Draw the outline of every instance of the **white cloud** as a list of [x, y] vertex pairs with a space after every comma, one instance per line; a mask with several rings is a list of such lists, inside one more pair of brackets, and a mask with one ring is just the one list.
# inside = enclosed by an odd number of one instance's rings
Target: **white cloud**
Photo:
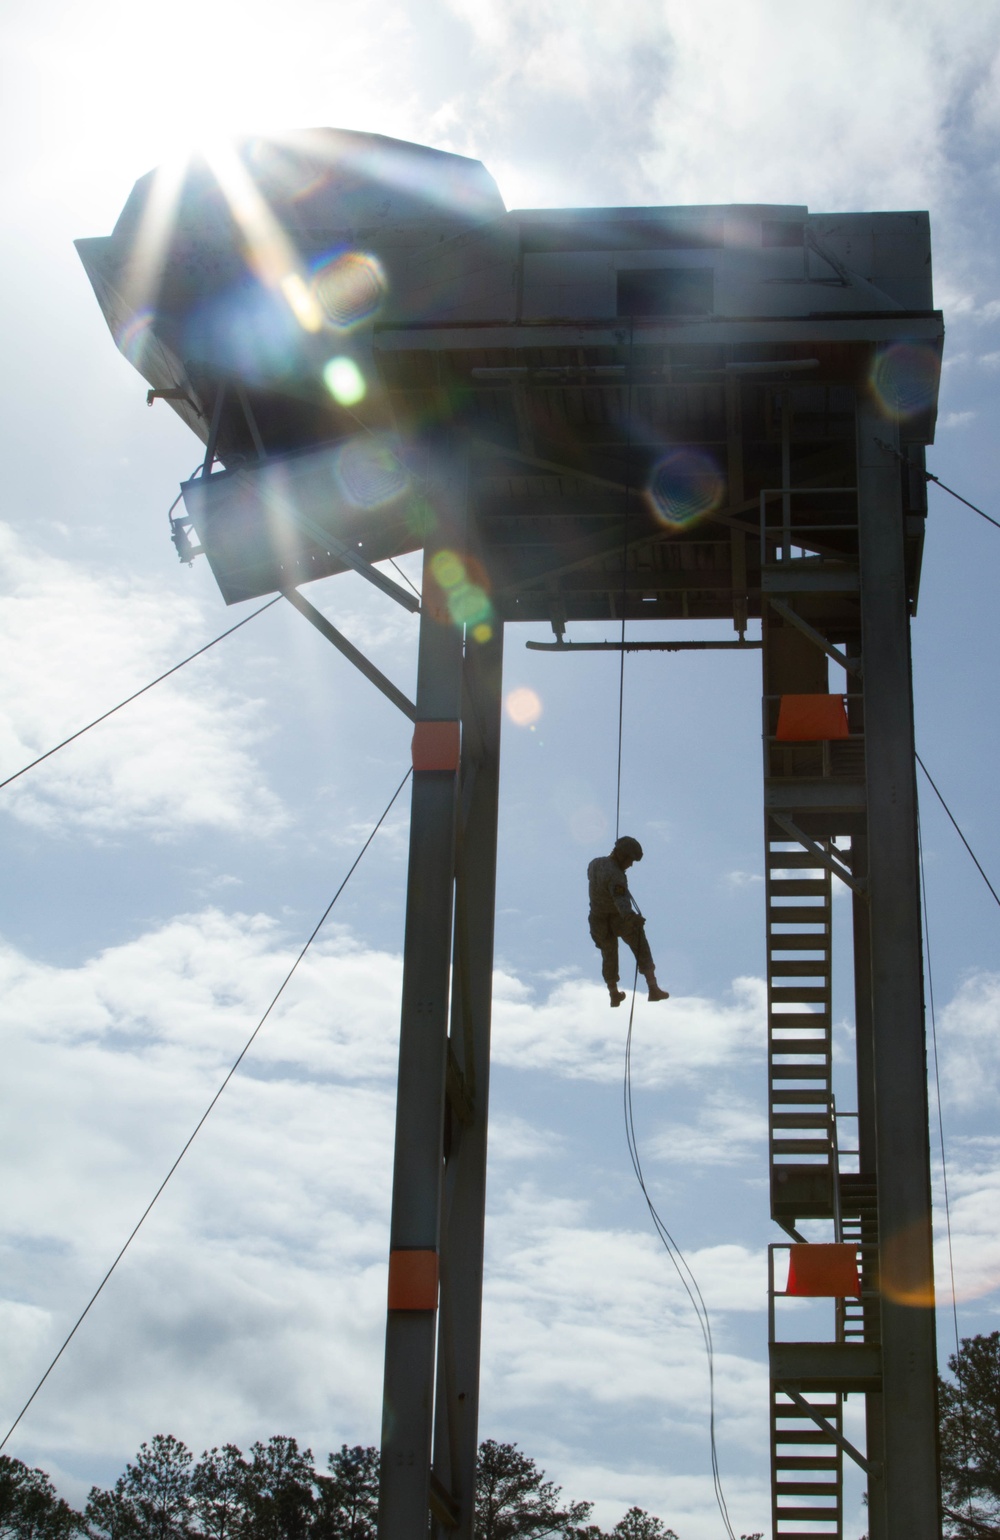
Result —
[[988, 1102], [995, 1103], [1000, 1087], [1000, 974], [981, 971], [969, 976], [940, 1014], [938, 1037], [943, 1088], [948, 1101], [954, 1106], [968, 1109]]
[[767, 1120], [763, 1110], [754, 1107], [740, 1096], [717, 1089], [702, 1100], [695, 1124], [674, 1123], [651, 1142], [650, 1149], [653, 1156], [692, 1168], [721, 1165], [732, 1165], [761, 1159], [767, 1140]]
[[[511, 975], [497, 972], [494, 989], [494, 1051], [496, 1062], [515, 1068], [540, 1069], [572, 1079], [613, 1082], [622, 1074], [621, 1046], [630, 1000], [612, 1015], [604, 988], [575, 978], [561, 982], [543, 999], [536, 998], [530, 989]], [[673, 997], [663, 1004], [650, 1005], [640, 989], [635, 1008], [633, 1077], [635, 1085], [654, 1086], [693, 1076], [709, 1068], [746, 1062], [763, 1048], [765, 1025], [765, 987], [762, 979], [742, 978], [733, 981], [729, 1000], [723, 1004], [698, 997]]]
[[[61, 1472], [133, 1453], [140, 1440], [168, 1427], [193, 1446], [289, 1430], [319, 1450], [377, 1437], [400, 970], [399, 958], [364, 947], [341, 928], [316, 944], [20, 1432], [13, 1452]], [[0, 1028], [6, 1042], [0, 1161], [20, 1174], [0, 1195], [0, 1244], [9, 1260], [0, 1314], [0, 1394], [12, 1406], [23, 1400], [234, 1060], [296, 952], [273, 919], [208, 911], [181, 917], [73, 968], [39, 964], [8, 946], [0, 952]], [[562, 1132], [506, 1110], [494, 1119], [484, 1374], [492, 1420], [522, 1419], [529, 1448], [533, 1423], [570, 1395], [578, 1404], [566, 1432], [608, 1416], [651, 1418], [659, 1436], [687, 1437], [690, 1403], [703, 1404], [707, 1371], [701, 1337], [685, 1292], [656, 1238], [641, 1228], [595, 1223], [588, 1194], [556, 1196], [514, 1179], [567, 1147]], [[763, 1366], [736, 1347], [726, 1321], [764, 1311], [763, 1253], [725, 1240], [688, 1254], [716, 1328], [720, 1430], [732, 1448], [758, 1443]], [[760, 982], [740, 980], [729, 1003], [678, 1001], [668, 1052], [653, 1049], [647, 1085], [666, 1074], [715, 1072], [722, 1057], [740, 1056], [759, 1028]], [[598, 987], [561, 980], [536, 1015], [556, 1043], [548, 1071], [573, 1077], [574, 1013]], [[510, 976], [500, 979], [501, 1063], [526, 1062], [517, 1047], [531, 993]], [[585, 1078], [605, 1079], [604, 1002], [585, 1041]], [[702, 1122], [739, 1141], [747, 1133], [739, 1107], [717, 1102]], [[686, 1478], [676, 1469], [654, 1489], [673, 1502]], [[686, 1500], [696, 1509], [705, 1495], [704, 1478], [691, 1476]], [[694, 1430], [698, 1466], [707, 1470], [706, 1431]], [[616, 1493], [587, 1487], [609, 1505]]]
[[942, 420], [942, 427], [949, 429], [966, 426], [976, 418], [978, 414], [975, 410], [965, 410], [961, 411], [953, 411], [945, 413]]
[[[251, 824], [259, 834], [270, 834], [288, 820], [279, 802], [263, 783], [252, 752], [263, 731], [259, 705], [219, 685], [217, 661], [202, 657], [183, 674], [164, 683], [3, 791], [3, 806], [19, 820], [52, 831], [75, 827], [98, 837], [131, 829], [166, 838], [180, 827], [208, 826], [236, 831]], [[98, 575], [32, 547], [0, 524], [0, 556], [3, 590], [0, 600], [0, 644], [5, 655], [0, 694], [0, 762], [8, 775], [147, 683], [205, 641], [204, 622], [192, 602], [112, 574]]]

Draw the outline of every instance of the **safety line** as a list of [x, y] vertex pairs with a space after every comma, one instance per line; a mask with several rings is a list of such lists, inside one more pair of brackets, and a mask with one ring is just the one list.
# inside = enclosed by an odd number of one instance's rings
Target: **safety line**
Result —
[[[917, 817], [917, 831], [923, 923], [924, 950], [926, 959], [934, 1076], [941, 1157], [952, 1311], [960, 1410], [963, 1430], [966, 1462], [968, 1463], [971, 1442], [960, 1362], [961, 1350], [957, 1309], [957, 1299], [946, 1150], [945, 1143], [933, 979], [925, 866], [921, 823], [918, 800]], [[971, 1494], [969, 1504], [971, 1513]]]
[[1000, 528], [1000, 522], [969, 501], [944, 483], [934, 474], [925, 470], [923, 473], [927, 481], [934, 483], [969, 508], [974, 511], [995, 527]]
[[365, 841], [351, 866], [242, 1049], [145, 1209], [50, 1363], [0, 1442], [1, 1452], [35, 1399], [122, 1259], [231, 1080], [309, 949], [412, 773], [412, 769], [408, 769]]
[[632, 401], [633, 382], [632, 371], [634, 348], [634, 318], [630, 318], [628, 377], [626, 404], [627, 423], [622, 556], [621, 638], [619, 682], [615, 841], [619, 839], [623, 742], [623, 723], [627, 581], [629, 503], [631, 488]]
[[626, 1042], [623, 1096], [626, 1137], [633, 1169], [657, 1233], [687, 1294], [698, 1321], [706, 1351], [709, 1375], [709, 1423], [712, 1473], [716, 1500], [729, 1540], [736, 1540], [729, 1516], [719, 1468], [715, 1429], [715, 1375], [714, 1350], [709, 1313], [696, 1278], [681, 1248], [664, 1224], [648, 1192], [642, 1169], [635, 1132], [631, 1079], [631, 1050], [638, 972], [637, 960], [632, 989], [632, 996]]
[[914, 750], [915, 758], [923, 772], [973, 861], [996, 902], [1000, 907], [1000, 897], [990, 881], [963, 832], [922, 760], [919, 754]]
[[917, 829], [923, 921], [924, 950], [926, 961], [934, 1074], [942, 1168], [947, 1241], [952, 1298], [952, 1308], [956, 1353], [960, 1350], [957, 1302], [950, 1210], [950, 1201], [945, 1143], [936, 1025], [936, 1013], [929, 928], [929, 916], [921, 819], [918, 804], [917, 815]]
[[75, 740], [172, 675], [265, 611], [279, 602], [282, 596], [278, 595], [178, 663], [131, 695], [29, 763], [0, 782], [1, 790]]
[[995, 527], [1000, 528], [1000, 522], [947, 485], [935, 474], [925, 469], [920, 469], [909, 460], [899, 449], [883, 440], [877, 438], [875, 441], [879, 446], [893, 455], [909, 470], [918, 470], [926, 482], [932, 482], [967, 507], [978, 514]]

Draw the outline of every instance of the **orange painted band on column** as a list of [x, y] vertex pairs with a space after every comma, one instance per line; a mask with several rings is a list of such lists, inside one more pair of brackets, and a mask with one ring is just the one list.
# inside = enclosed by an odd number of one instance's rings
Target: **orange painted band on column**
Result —
[[412, 742], [413, 770], [418, 771], [457, 771], [460, 763], [460, 727], [458, 721], [418, 721], [415, 726]]
[[391, 1250], [389, 1259], [388, 1310], [435, 1310], [438, 1302], [438, 1254], [433, 1250]]
[[787, 1294], [811, 1297], [860, 1297], [861, 1292], [856, 1247], [849, 1243], [806, 1243], [790, 1246]]
[[823, 741], [845, 739], [850, 735], [845, 700], [842, 694], [781, 695], [776, 735], [777, 741], [793, 742]]

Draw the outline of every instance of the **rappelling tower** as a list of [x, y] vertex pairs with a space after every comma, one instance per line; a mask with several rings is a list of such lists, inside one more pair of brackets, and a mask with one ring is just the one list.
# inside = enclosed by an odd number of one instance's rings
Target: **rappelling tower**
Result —
[[[842, 1461], [856, 1459], [868, 1474], [871, 1540], [938, 1540], [934, 1319], [909, 632], [916, 604], [925, 517], [923, 449], [932, 438], [943, 321], [932, 305], [928, 217], [920, 213], [811, 214], [799, 205], [508, 211], [479, 163], [375, 136], [322, 130], [238, 147], [137, 184], [113, 234], [78, 246], [117, 342], [207, 446], [173, 533], [183, 558], [205, 552], [227, 602], [281, 591], [414, 720], [413, 783], [385, 1368], [381, 1540], [412, 1540], [426, 1529], [470, 1539], [476, 1446], [503, 629], [511, 621], [550, 621], [555, 651], [572, 651], [574, 621], [659, 622], [649, 639], [685, 646], [685, 620], [731, 620], [733, 647], [761, 646], [772, 1211], [793, 1258], [786, 1288], [782, 1244], [775, 1249], [770, 1317], [773, 1526], [776, 1540], [842, 1535]], [[355, 650], [300, 591], [307, 581], [352, 568], [413, 610], [417, 602], [376, 562], [424, 549], [417, 694], [412, 703]], [[857, 1057], [835, 1089], [832, 1050], [832, 893], [850, 891]], [[829, 1324], [812, 1340], [783, 1340], [782, 1299], [789, 1291], [829, 1300]], [[843, 1397], [866, 1397], [866, 1449], [844, 1434]]]

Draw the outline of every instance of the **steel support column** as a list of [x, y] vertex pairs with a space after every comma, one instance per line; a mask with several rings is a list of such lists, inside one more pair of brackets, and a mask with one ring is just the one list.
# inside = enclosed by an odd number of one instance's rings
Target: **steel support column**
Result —
[[466, 654], [462, 715], [463, 744], [456, 880], [456, 914], [450, 1047], [462, 1094], [449, 1110], [441, 1262], [441, 1306], [434, 1444], [434, 1475], [451, 1497], [457, 1528], [436, 1521], [432, 1533], [473, 1540], [486, 1187], [487, 1137], [500, 750], [503, 635], [501, 626], [487, 644], [470, 643]]
[[858, 401], [859, 533], [869, 858], [869, 913], [883, 1370], [885, 1536], [890, 1540], [939, 1540], [941, 1532], [937, 1445], [936, 1364], [928, 1131], [909, 626], [904, 557], [904, 525], [898, 461], [876, 441], [895, 439], [895, 427], [866, 402]]
[[424, 597], [419, 636], [414, 772], [411, 805], [393, 1185], [390, 1231], [389, 1306], [387, 1313], [378, 1540], [414, 1540], [427, 1534], [436, 1332], [449, 989], [452, 936], [458, 755], [450, 768], [421, 768], [417, 748], [423, 723], [453, 723], [456, 742], [460, 715], [463, 646], [461, 631], [428, 599], [436, 590], [432, 568], [438, 550], [463, 546], [467, 493], [465, 456], [454, 454], [441, 457], [428, 493], [437, 520], [424, 551]]

